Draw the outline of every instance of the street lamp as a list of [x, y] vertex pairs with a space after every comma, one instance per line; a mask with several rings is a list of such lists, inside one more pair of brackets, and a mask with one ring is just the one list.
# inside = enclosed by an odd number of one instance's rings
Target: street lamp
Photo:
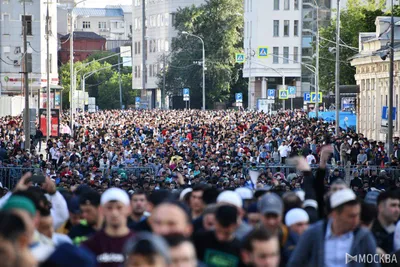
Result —
[[205, 48], [203, 39], [199, 36], [189, 33], [185, 31], [182, 31], [182, 34], [191, 36], [197, 38], [201, 41], [202, 45], [202, 53], [203, 63], [202, 61], [203, 76], [202, 93], [202, 97], [203, 101], [202, 106], [202, 110], [205, 110], [205, 74]]

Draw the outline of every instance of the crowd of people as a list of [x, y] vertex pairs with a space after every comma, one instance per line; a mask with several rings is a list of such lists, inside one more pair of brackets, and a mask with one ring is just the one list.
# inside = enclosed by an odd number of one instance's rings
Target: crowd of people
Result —
[[[310, 118], [302, 111], [282, 111], [272, 115], [248, 111], [209, 111], [113, 110], [76, 114], [74, 128], [69, 128], [69, 117], [67, 113], [61, 115], [60, 136], [51, 138], [42, 145], [43, 135], [39, 129], [31, 140], [31, 150], [26, 150], [21, 117], [0, 117], [0, 169], [6, 170], [1, 180], [3, 184], [9, 184], [9, 171], [15, 169], [32, 170], [20, 177], [13, 188], [2, 187], [0, 203], [0, 262], [7, 262], [8, 266], [278, 266], [347, 266], [347, 255], [374, 255], [373, 259], [364, 265], [360, 260], [351, 260], [349, 266], [396, 266], [400, 247], [400, 181], [398, 171], [398, 139], [394, 140], [393, 154], [388, 156], [386, 144], [367, 139], [363, 134], [343, 130], [336, 134], [334, 123]], [[34, 183], [32, 176], [45, 175], [44, 181]]]

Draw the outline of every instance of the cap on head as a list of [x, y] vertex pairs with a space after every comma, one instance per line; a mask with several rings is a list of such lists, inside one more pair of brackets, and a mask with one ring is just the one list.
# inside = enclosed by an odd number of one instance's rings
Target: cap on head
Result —
[[268, 193], [264, 195], [263, 195], [261, 199], [259, 200], [258, 205], [259, 210], [263, 215], [268, 214], [273, 214], [282, 215], [283, 211], [283, 202], [282, 200], [277, 194], [273, 193]]
[[104, 205], [109, 202], [113, 201], [117, 201], [122, 203], [125, 205], [130, 205], [130, 200], [128, 195], [124, 190], [117, 188], [111, 188], [107, 190], [102, 194], [100, 204], [103, 205]]
[[285, 224], [290, 227], [292, 225], [302, 222], [309, 222], [309, 217], [308, 213], [304, 210], [300, 208], [295, 208], [288, 211], [285, 217]]
[[242, 208], [243, 204], [242, 198], [240, 196], [237, 192], [231, 191], [224, 191], [218, 195], [217, 199], [217, 203], [221, 203], [230, 204], [239, 208]]
[[334, 209], [348, 202], [356, 200], [356, 196], [352, 189], [348, 189], [350, 188], [347, 188], [337, 191], [331, 195], [330, 200], [331, 209]]
[[3, 207], [2, 210], [5, 211], [16, 209], [23, 210], [27, 212], [32, 216], [35, 216], [36, 212], [36, 209], [34, 204], [31, 200], [26, 197], [20, 196], [11, 196], [7, 201]]
[[243, 187], [235, 189], [235, 192], [239, 194], [239, 195], [242, 199], [243, 200], [249, 200], [253, 199], [253, 193], [251, 189]]

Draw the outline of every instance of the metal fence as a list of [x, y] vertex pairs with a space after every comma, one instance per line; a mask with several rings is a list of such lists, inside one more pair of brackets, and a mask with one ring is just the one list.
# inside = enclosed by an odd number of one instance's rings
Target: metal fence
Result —
[[[149, 176], [149, 175], [153, 178], [155, 178], [155, 172], [153, 168], [149, 167], [124, 167], [120, 168], [115, 168], [99, 170], [102, 172], [102, 176], [105, 178], [116, 177], [114, 176], [119, 175], [127, 177], [134, 176], [138, 177]], [[27, 172], [31, 172], [40, 171], [40, 169], [31, 168], [13, 167], [0, 167], [0, 181], [3, 187], [6, 187], [10, 189], [14, 188], [17, 183], [22, 176]]]
[[[338, 169], [341, 177], [348, 182], [352, 179], [354, 172], [358, 172], [360, 176], [367, 170], [370, 175], [374, 170], [378, 176], [382, 171], [386, 171], [386, 176], [390, 179], [396, 180], [396, 179], [400, 180], [400, 167], [391, 167], [369, 166], [361, 166], [361, 167], [354, 165], [343, 166], [333, 165], [327, 165], [326, 170], [327, 170], [326, 174], [327, 178], [336, 169]], [[274, 164], [270, 164], [268, 165], [258, 165], [254, 166], [244, 165], [243, 168], [244, 173], [247, 174], [250, 169], [255, 169], [266, 172], [268, 169], [274, 174], [278, 172], [282, 173], [287, 177], [291, 173], [295, 173], [300, 174], [295, 167], [286, 165]], [[319, 165], [311, 165], [311, 169], [314, 174], [317, 170]]]

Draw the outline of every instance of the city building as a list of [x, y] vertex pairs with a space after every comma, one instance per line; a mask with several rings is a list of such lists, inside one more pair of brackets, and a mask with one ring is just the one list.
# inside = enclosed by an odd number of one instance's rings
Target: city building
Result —
[[[73, 42], [74, 48], [74, 62], [81, 61], [85, 60], [88, 56], [96, 52], [102, 51], [106, 50], [106, 39], [103, 37], [93, 32], [74, 31], [74, 38]], [[70, 59], [70, 43], [69, 38], [70, 34], [66, 34], [60, 38], [61, 44], [61, 48], [59, 51], [59, 59], [62, 64], [68, 63]]]
[[[386, 123], [382, 118], [382, 110], [384, 106], [388, 106], [389, 78], [389, 57], [388, 55], [389, 49], [388, 45], [391, 33], [390, 28], [390, 17], [377, 17], [375, 22], [376, 26], [376, 31], [371, 33], [360, 33], [359, 38], [360, 42], [359, 47], [359, 53], [351, 58], [351, 65], [356, 67], [356, 72], [355, 77], [357, 85], [359, 85], [360, 91], [357, 100], [357, 128], [357, 132], [364, 133], [366, 137], [376, 140], [385, 141], [387, 129]], [[400, 78], [398, 72], [400, 68], [400, 26], [395, 25], [394, 70], [394, 81], [393, 106], [397, 107], [396, 114], [396, 119], [393, 124], [394, 126], [394, 136], [400, 136], [399, 113]], [[400, 22], [400, 17], [395, 17], [395, 23]]]
[[[142, 0], [133, 0], [133, 11], [132, 24], [133, 28], [132, 55], [133, 56], [132, 65], [133, 89], [143, 89], [143, 78], [146, 91], [142, 93], [142, 104], [146, 103], [148, 108], [161, 107], [161, 91], [158, 87], [157, 82], [157, 76], [163, 67], [163, 56], [168, 56], [170, 51], [170, 45], [173, 38], [177, 36], [177, 32], [174, 27], [174, 22], [175, 14], [178, 9], [194, 5], [197, 6], [203, 4], [206, 0], [149, 0], [146, 5], [145, 14], [147, 25], [144, 30], [142, 21], [143, 14], [142, 11]], [[147, 72], [143, 68], [143, 30], [145, 31], [144, 41], [147, 43], [145, 52]]]
[[[301, 0], [277, 0], [269, 1], [259, 0], [244, 0], [244, 50], [247, 57], [244, 65], [243, 76], [251, 79], [251, 86], [248, 99], [249, 101], [248, 106], [252, 109], [256, 108], [257, 104], [257, 99], [267, 97], [267, 89], [279, 89], [284, 85], [289, 85], [301, 88], [301, 60], [302, 38], [302, 23]], [[301, 96], [301, 91], [297, 90], [296, 96]]]
[[[16, 1], [2, 0], [0, 11], [0, 86], [2, 94], [21, 94], [23, 91], [23, 71], [24, 55], [23, 30], [23, 18], [25, 17], [27, 25], [27, 53], [28, 61], [29, 83], [30, 89], [33, 93], [37, 93], [38, 89], [47, 85], [47, 55], [46, 26], [47, 2], [34, 0], [25, 2], [25, 15], [24, 14], [22, 2]], [[57, 85], [59, 81], [58, 77], [57, 60], [57, 13], [55, 1], [49, 0], [49, 13], [50, 35], [49, 39], [50, 83], [53, 85]]]

